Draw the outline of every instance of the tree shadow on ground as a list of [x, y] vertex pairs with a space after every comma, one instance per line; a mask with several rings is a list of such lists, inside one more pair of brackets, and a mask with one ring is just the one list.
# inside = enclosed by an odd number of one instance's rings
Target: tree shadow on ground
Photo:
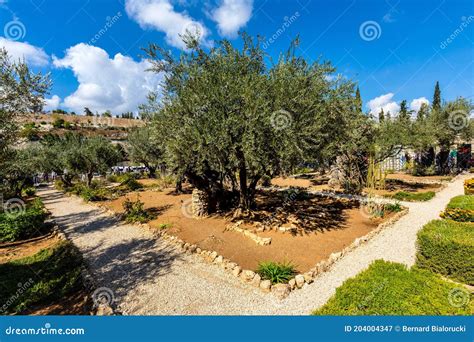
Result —
[[320, 232], [336, 229], [340, 229], [345, 228], [348, 217], [347, 211], [359, 206], [358, 201], [349, 201], [315, 195], [302, 191], [288, 190], [290, 191], [259, 191], [256, 198], [257, 204], [257, 209], [255, 212], [255, 220], [262, 222], [268, 222], [271, 226], [291, 223], [288, 217], [292, 217], [296, 223], [297, 231], [301, 233]]
[[402, 181], [404, 180], [392, 179], [387, 179], [385, 185], [385, 190], [390, 191], [397, 191], [416, 192], [420, 190], [426, 190], [430, 189], [430, 190], [438, 188], [441, 185], [437, 184], [433, 184], [413, 183], [409, 183]]

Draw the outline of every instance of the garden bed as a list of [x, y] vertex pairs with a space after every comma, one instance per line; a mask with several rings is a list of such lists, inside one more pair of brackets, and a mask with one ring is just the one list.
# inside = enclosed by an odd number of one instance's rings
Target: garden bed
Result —
[[[277, 230], [260, 231], [255, 234], [263, 238], [271, 238], [271, 244], [263, 246], [258, 244], [247, 236], [241, 233], [227, 229], [231, 220], [220, 215], [199, 219], [192, 218], [186, 207], [190, 202], [191, 198], [190, 194], [174, 195], [170, 189], [162, 192], [148, 191], [128, 194], [116, 200], [101, 203], [115, 213], [123, 213], [122, 205], [126, 198], [134, 200], [138, 198], [144, 203], [145, 209], [152, 210], [159, 215], [148, 224], [158, 231], [163, 231], [201, 249], [214, 251], [245, 269], [256, 270], [261, 261], [291, 262], [300, 274], [312, 268], [316, 263], [327, 259], [333, 254], [341, 251], [349, 246], [358, 238], [365, 236], [376, 229], [380, 224], [390, 219], [393, 214], [389, 214], [382, 218], [371, 218], [353, 202], [332, 198], [315, 196], [299, 200], [294, 200], [286, 207], [280, 202], [285, 200], [272, 193], [262, 193], [257, 198], [258, 207], [254, 220], [259, 223], [277, 219], [277, 224], [285, 224], [285, 218], [290, 216], [302, 218], [303, 226], [296, 230], [296, 233], [283, 233]], [[245, 221], [241, 226], [244, 230], [255, 231], [255, 225]], [[277, 216], [273, 214], [276, 208], [283, 208]]]
[[444, 280], [440, 277], [428, 271], [416, 268], [409, 269], [401, 264], [377, 260], [370, 267], [353, 278], [346, 280], [343, 285], [336, 289], [336, 294], [321, 308], [315, 311], [315, 315], [469, 315], [474, 313], [474, 301], [469, 298], [473, 296], [463, 287]]

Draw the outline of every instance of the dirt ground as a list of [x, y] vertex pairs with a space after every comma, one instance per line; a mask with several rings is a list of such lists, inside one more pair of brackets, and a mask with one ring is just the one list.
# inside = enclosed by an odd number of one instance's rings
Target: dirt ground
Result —
[[[172, 188], [162, 192], [146, 191], [126, 195], [134, 201], [138, 195], [145, 207], [158, 213], [157, 218], [149, 223], [151, 227], [158, 229], [167, 229], [168, 233], [172, 234], [191, 244], [196, 244], [203, 249], [214, 250], [220, 254], [247, 269], [256, 269], [260, 261], [292, 262], [300, 273], [306, 271], [318, 262], [328, 258], [331, 253], [339, 251], [353, 242], [353, 240], [366, 234], [377, 226], [383, 220], [367, 218], [358, 207], [350, 207], [336, 204], [330, 199], [313, 199], [313, 205], [305, 209], [304, 216], [309, 217], [311, 224], [305, 233], [293, 235], [289, 233], [270, 231], [258, 233], [259, 236], [272, 238], [272, 243], [267, 246], [260, 246], [241, 233], [224, 230], [230, 221], [216, 215], [211, 217], [199, 219], [192, 218], [188, 215], [191, 196], [187, 194], [176, 195], [172, 194]], [[102, 203], [115, 212], [123, 212], [122, 204], [126, 197], [122, 197], [113, 201]], [[299, 215], [298, 202], [294, 202], [288, 207]], [[159, 227], [164, 224], [168, 224], [166, 228]], [[262, 208], [262, 212], [267, 212], [266, 208]], [[244, 224], [242, 228], [251, 228]]]
[[52, 236], [40, 240], [29, 242], [23, 244], [6, 247], [0, 247], [0, 263], [4, 263], [18, 259], [34, 255], [43, 249], [48, 248], [59, 242], [59, 238]]
[[386, 182], [385, 189], [381, 190], [376, 190], [373, 192], [377, 195], [384, 196], [396, 194], [397, 192], [402, 191], [412, 193], [422, 193], [432, 191], [437, 191], [441, 189], [441, 184], [439, 183], [426, 184], [418, 183], [407, 183], [402, 180], [398, 179], [387, 179]]
[[434, 182], [450, 181], [452, 178], [451, 176], [436, 176], [438, 175], [430, 176], [414, 176], [409, 174], [403, 173], [392, 173], [394, 174], [389, 174], [387, 175], [387, 179], [394, 179], [405, 180], [415, 182], [413, 181], [417, 181], [424, 182], [422, 181]]
[[271, 184], [275, 186], [284, 187], [297, 187], [308, 188], [312, 190], [325, 190], [330, 189], [326, 181], [315, 176], [311, 176], [302, 178], [304, 177], [299, 178], [291, 177], [279, 177], [272, 179]]

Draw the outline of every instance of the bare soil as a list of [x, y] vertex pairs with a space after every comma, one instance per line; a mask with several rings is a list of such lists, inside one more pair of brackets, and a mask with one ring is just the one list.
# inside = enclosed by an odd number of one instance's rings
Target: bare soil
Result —
[[441, 184], [439, 183], [426, 184], [420, 183], [409, 183], [399, 179], [387, 179], [386, 182], [385, 189], [381, 190], [375, 190], [374, 192], [376, 195], [385, 196], [396, 194], [397, 192], [402, 191], [412, 193], [422, 193], [432, 191], [437, 191], [441, 189]]
[[59, 242], [58, 238], [54, 236], [50, 236], [43, 239], [16, 245], [7, 247], [0, 247], [0, 263], [7, 263], [7, 262], [26, 257], [31, 256], [39, 252], [40, 250], [48, 248]]
[[[302, 234], [292, 234], [273, 231], [259, 232], [259, 236], [272, 238], [272, 243], [267, 246], [260, 246], [241, 233], [224, 230], [231, 221], [221, 216], [215, 215], [207, 218], [197, 219], [189, 217], [183, 212], [182, 207], [190, 203], [191, 196], [188, 194], [174, 195], [171, 188], [161, 192], [151, 191], [144, 191], [139, 193], [131, 193], [112, 201], [104, 202], [103, 205], [116, 212], [123, 212], [122, 204], [126, 197], [135, 200], [139, 197], [145, 208], [159, 213], [158, 217], [149, 223], [152, 228], [159, 229], [167, 229], [167, 232], [191, 244], [195, 244], [204, 249], [216, 251], [220, 254], [247, 269], [256, 269], [260, 261], [292, 262], [300, 272], [306, 271], [320, 261], [328, 258], [331, 253], [337, 252], [352, 243], [354, 239], [365, 235], [384, 221], [380, 219], [371, 219], [365, 216], [363, 212], [352, 204], [345, 204], [336, 199], [332, 199], [316, 197], [299, 201], [294, 201], [289, 205], [284, 207], [284, 212], [274, 216], [285, 222], [284, 215], [292, 215], [304, 220], [307, 224]], [[257, 216], [261, 221], [281, 205], [282, 198], [273, 194], [261, 195], [257, 198], [258, 205]], [[243, 224], [242, 228], [255, 228]], [[168, 224], [166, 228], [159, 227], [164, 224]]]
[[92, 314], [93, 308], [93, 303], [92, 299], [88, 293], [84, 290], [80, 290], [70, 294], [65, 298], [46, 304], [39, 305], [29, 309], [21, 313], [24, 315], [88, 315]]
[[434, 182], [439, 182], [448, 181], [452, 179], [452, 177], [450, 176], [436, 176], [438, 175], [430, 176], [414, 176], [409, 174], [403, 173], [392, 173], [394, 174], [389, 174], [387, 175], [387, 179], [392, 179], [405, 180], [414, 182], [418, 181], [423, 182], [423, 181]]

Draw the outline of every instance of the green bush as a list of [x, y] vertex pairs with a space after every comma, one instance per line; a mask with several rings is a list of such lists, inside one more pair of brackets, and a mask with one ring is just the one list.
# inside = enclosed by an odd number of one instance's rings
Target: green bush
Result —
[[36, 188], [34, 187], [28, 187], [23, 190], [23, 195], [29, 197], [34, 196], [36, 193]]
[[[35, 305], [44, 303], [49, 304], [54, 300], [58, 300], [67, 298], [68, 294], [81, 288], [81, 271], [82, 259], [80, 253], [68, 242], [60, 242], [49, 249], [44, 249], [32, 256], [9, 262], [4, 264], [0, 264], [0, 283], [2, 287], [0, 294], [0, 314], [18, 314]], [[20, 288], [22, 292], [19, 294]]]
[[[428, 271], [415, 267], [409, 269], [403, 264], [389, 262], [378, 260], [371, 264], [369, 268], [356, 276], [347, 280], [336, 290], [336, 294], [321, 308], [312, 313], [316, 315], [467, 315], [472, 314], [474, 307], [474, 302], [466, 289], [447, 281], [442, 280], [439, 276]], [[466, 298], [459, 303], [454, 297], [459, 293]]]
[[473, 195], [474, 193], [474, 178], [470, 178], [472, 179], [465, 180], [464, 183], [464, 194], [467, 195]]
[[289, 281], [296, 272], [294, 267], [291, 263], [287, 262], [283, 263], [271, 262], [260, 262], [258, 267], [257, 272], [262, 278], [262, 279], [269, 280], [273, 283], [285, 283]]
[[136, 201], [133, 201], [127, 198], [123, 204], [124, 212], [123, 216], [126, 222], [131, 223], [144, 223], [150, 221], [154, 217], [147, 212], [144, 208], [144, 204], [138, 197]]
[[391, 196], [393, 198], [397, 200], [403, 201], [407, 201], [411, 202], [416, 201], [426, 201], [431, 200], [434, 196], [435, 198], [435, 192], [431, 191], [425, 192], [413, 193], [402, 191], [400, 191], [395, 194]]
[[447, 206], [446, 210], [440, 215], [443, 218], [449, 219], [460, 222], [474, 222], [474, 196], [468, 195], [461, 195], [455, 197], [451, 199]]
[[136, 179], [133, 175], [129, 174], [125, 174], [123, 180], [121, 180], [121, 186], [126, 188], [131, 191], [134, 191], [143, 188], [143, 187]]
[[466, 283], [470, 285], [474, 285], [474, 226], [470, 223], [461, 223], [449, 220], [434, 220], [427, 224], [418, 233], [418, 242], [417, 265], [450, 278]]
[[26, 208], [18, 213], [0, 213], [0, 242], [12, 242], [26, 239], [41, 235], [44, 228], [44, 222], [47, 216], [47, 214], [40, 199], [39, 198], [26, 206]]

